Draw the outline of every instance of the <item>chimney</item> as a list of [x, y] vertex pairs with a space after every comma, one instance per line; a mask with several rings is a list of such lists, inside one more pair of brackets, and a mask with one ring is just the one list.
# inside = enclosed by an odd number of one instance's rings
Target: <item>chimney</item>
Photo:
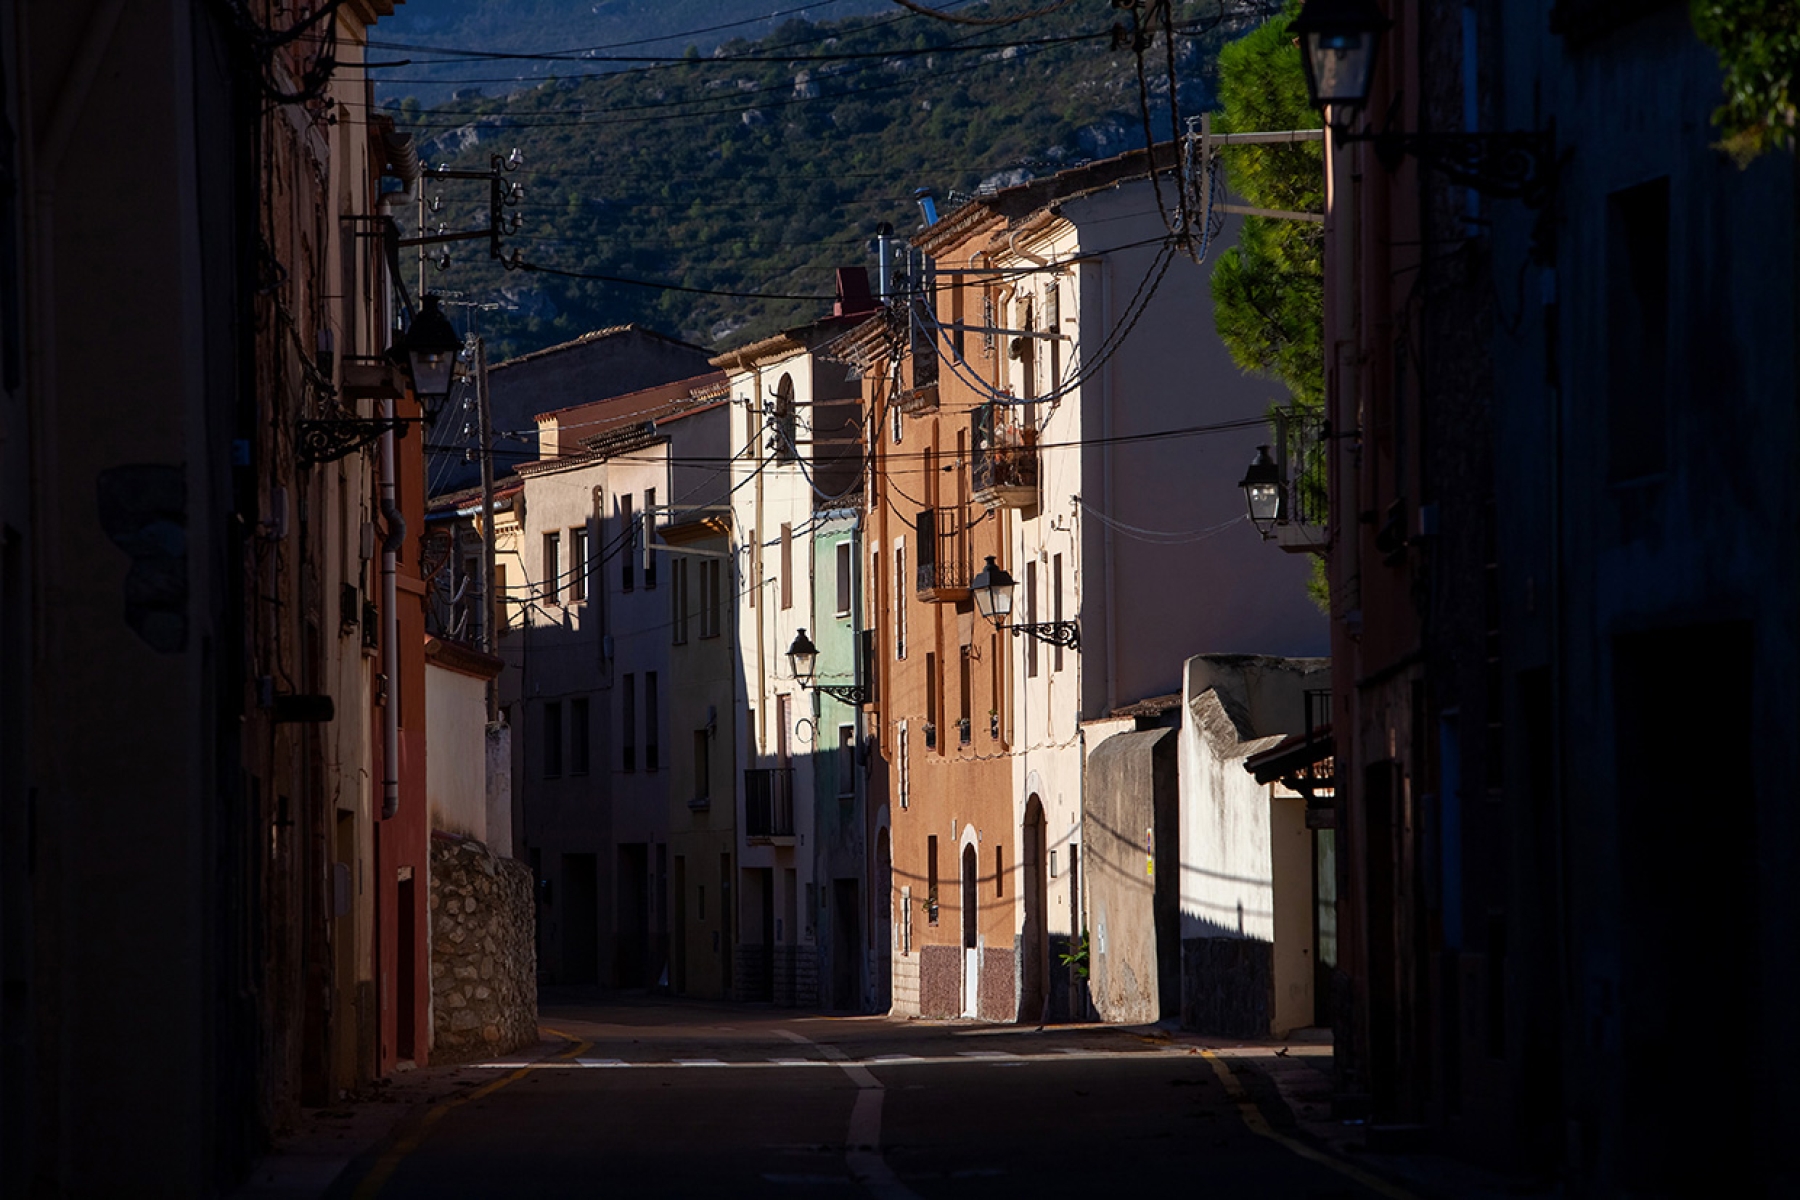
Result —
[[870, 291], [867, 269], [860, 266], [838, 267], [835, 272], [835, 299], [833, 317], [856, 316], [872, 312], [878, 307]]
[[925, 225], [929, 227], [935, 225], [939, 219], [933, 190], [928, 187], [921, 187], [915, 191], [914, 196], [923, 216]]

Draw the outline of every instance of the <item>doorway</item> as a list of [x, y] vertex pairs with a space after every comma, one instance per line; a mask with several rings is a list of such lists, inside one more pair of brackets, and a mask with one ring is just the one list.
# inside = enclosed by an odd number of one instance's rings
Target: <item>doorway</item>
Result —
[[561, 983], [596, 983], [598, 974], [598, 899], [597, 862], [595, 854], [564, 854], [562, 858], [562, 907], [561, 922], [563, 934]]
[[674, 858], [672, 887], [674, 906], [674, 924], [671, 949], [671, 991], [677, 995], [684, 995], [687, 991], [687, 877], [685, 856], [677, 854]]
[[1041, 1024], [1048, 1015], [1048, 932], [1047, 823], [1040, 798], [1034, 794], [1028, 801], [1022, 832], [1022, 895], [1024, 910], [1022, 945], [1020, 1019], [1037, 1015]]
[[964, 846], [961, 861], [960, 891], [962, 923], [962, 941], [964, 965], [963, 978], [963, 1017], [978, 1017], [980, 975], [978, 935], [978, 856], [973, 843]]
[[832, 916], [832, 1007], [838, 1011], [855, 1011], [859, 1009], [859, 967], [863, 957], [858, 882], [855, 878], [841, 878], [833, 880], [831, 902], [834, 910]]
[[614, 967], [616, 986], [637, 987], [649, 984], [650, 913], [649, 846], [644, 843], [625, 843], [618, 847], [617, 895], [615, 899], [617, 918], [615, 934], [616, 953]]
[[875, 861], [876, 873], [874, 916], [875, 924], [873, 943], [875, 948], [874, 1011], [885, 1014], [891, 1007], [892, 956], [896, 951], [893, 940], [893, 882], [890, 835], [888, 829], [882, 827], [877, 834]]

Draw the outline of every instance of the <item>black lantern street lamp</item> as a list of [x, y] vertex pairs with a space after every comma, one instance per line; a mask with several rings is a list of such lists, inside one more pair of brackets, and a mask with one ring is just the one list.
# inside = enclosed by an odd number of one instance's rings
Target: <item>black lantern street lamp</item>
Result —
[[1013, 623], [1009, 619], [1013, 611], [1015, 581], [1010, 574], [997, 564], [995, 556], [986, 556], [985, 567], [971, 580], [971, 589], [977, 610], [999, 628], [1009, 630], [1015, 637], [1023, 633], [1043, 641], [1073, 649], [1080, 648], [1079, 624], [1073, 620], [1038, 623]]
[[849, 705], [866, 704], [870, 699], [868, 689], [860, 683], [844, 685], [814, 683], [818, 651], [804, 628], [800, 628], [787, 654], [793, 676], [803, 689], [815, 690]]
[[1011, 615], [1015, 582], [1008, 572], [998, 566], [994, 556], [987, 556], [983, 570], [976, 575], [971, 584], [975, 604], [981, 616], [992, 621], [1001, 622]]
[[428, 294], [423, 298], [423, 306], [396, 348], [403, 350], [407, 358], [415, 392], [428, 410], [434, 410], [448, 395], [462, 341], [448, 319], [440, 310], [437, 296]]
[[793, 677], [804, 687], [811, 685], [815, 675], [817, 655], [817, 649], [808, 636], [805, 628], [800, 628], [795, 639], [787, 652]]
[[1250, 518], [1264, 538], [1269, 537], [1273, 527], [1285, 517], [1284, 506], [1285, 481], [1280, 466], [1271, 458], [1269, 445], [1259, 445], [1256, 455], [1239, 484], [1245, 493]]
[[1309, 98], [1314, 108], [1339, 111], [1332, 138], [1339, 145], [1370, 141], [1378, 160], [1391, 172], [1410, 156], [1446, 175], [1455, 184], [1488, 196], [1523, 200], [1530, 207], [1541, 208], [1549, 198], [1556, 166], [1554, 137], [1550, 131], [1409, 133], [1393, 130], [1362, 132], [1351, 130], [1349, 116], [1366, 105], [1373, 85], [1373, 71], [1381, 38], [1392, 25], [1373, 0], [1309, 0], [1289, 27], [1299, 41]]
[[1380, 37], [1391, 26], [1373, 0], [1309, 0], [1289, 29], [1299, 39], [1309, 96], [1315, 107], [1333, 106], [1347, 112], [1362, 108], [1369, 96]]

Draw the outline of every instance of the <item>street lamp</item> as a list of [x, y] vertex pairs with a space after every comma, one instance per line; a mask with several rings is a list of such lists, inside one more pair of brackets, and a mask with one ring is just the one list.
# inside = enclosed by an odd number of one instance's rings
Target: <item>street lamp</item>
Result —
[[995, 556], [986, 556], [985, 566], [970, 583], [973, 596], [978, 612], [999, 628], [1008, 630], [1015, 636], [1026, 634], [1043, 641], [1073, 649], [1080, 648], [1079, 625], [1075, 620], [1037, 623], [1013, 623], [1009, 619], [1013, 611], [1015, 581], [1010, 574], [997, 564]]
[[[1339, 145], [1370, 141], [1378, 160], [1391, 172], [1410, 156], [1446, 175], [1453, 183], [1492, 197], [1519, 199], [1534, 208], [1542, 208], [1549, 198], [1556, 164], [1553, 131], [1408, 133], [1392, 130], [1361, 132], [1351, 130], [1347, 119], [1334, 126], [1333, 139]], [[1308, 0], [1290, 27], [1300, 45], [1309, 99], [1316, 109], [1335, 108], [1347, 116], [1365, 106], [1373, 86], [1373, 70], [1381, 38], [1391, 26], [1373, 0]]]
[[1351, 112], [1367, 103], [1380, 36], [1392, 25], [1372, 0], [1309, 0], [1289, 29], [1299, 39], [1309, 96], [1315, 107], [1333, 106]]
[[423, 307], [396, 346], [407, 358], [416, 394], [428, 410], [434, 410], [448, 396], [458, 356], [463, 344], [447, 317], [440, 310], [437, 296], [428, 294], [423, 299]]
[[815, 690], [849, 705], [867, 704], [869, 698], [868, 688], [859, 683], [844, 685], [814, 683], [818, 651], [804, 628], [800, 628], [787, 653], [793, 677], [802, 688]]
[[1285, 481], [1280, 466], [1271, 458], [1269, 445], [1259, 445], [1256, 455], [1239, 484], [1245, 493], [1250, 518], [1264, 538], [1268, 537], [1274, 525], [1284, 518], [1284, 505]]

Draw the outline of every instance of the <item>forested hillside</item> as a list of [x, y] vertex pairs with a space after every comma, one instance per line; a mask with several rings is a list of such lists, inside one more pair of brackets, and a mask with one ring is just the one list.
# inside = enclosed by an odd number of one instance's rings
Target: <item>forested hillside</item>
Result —
[[[479, 316], [499, 357], [530, 351], [606, 325], [635, 321], [709, 345], [742, 341], [821, 314], [836, 265], [870, 263], [869, 241], [884, 219], [903, 232], [916, 228], [915, 188], [966, 192], [1120, 152], [1144, 141], [1143, 98], [1159, 138], [1171, 131], [1167, 40], [1148, 44], [1141, 86], [1137, 53], [1114, 47], [1114, 23], [1132, 21], [1106, 0], [1076, 0], [1062, 9], [1001, 26], [951, 24], [890, 6], [874, 16], [823, 23], [791, 18], [771, 36], [594, 77], [573, 61], [552, 61], [556, 76], [513, 96], [462, 98], [431, 109], [404, 98], [387, 109], [421, 140], [424, 161], [485, 170], [491, 154], [522, 150], [523, 228], [506, 242], [529, 264], [568, 275], [501, 270], [480, 242], [460, 243], [447, 270], [426, 267], [426, 286], [501, 305]], [[1254, 24], [1265, 4], [1175, 0], [1173, 52], [1182, 115], [1209, 107], [1218, 46]], [[485, 226], [486, 186], [476, 181], [427, 183], [444, 204], [427, 222], [454, 230]], [[989, 17], [1044, 9], [1044, 0], [949, 6], [961, 14]], [[465, 81], [505, 73], [479, 59], [461, 68]], [[576, 43], [540, 29], [537, 52], [567, 49]]]
[[[490, 95], [501, 95], [557, 71], [556, 63], [528, 58], [488, 61], [486, 71], [469, 71], [456, 55], [384, 52], [388, 42], [445, 48], [478, 48], [486, 54], [534, 54], [553, 43], [557, 50], [572, 50], [596, 69], [608, 69], [602, 55], [682, 52], [690, 45], [705, 54], [727, 39], [764, 37], [792, 16], [835, 21], [894, 8], [887, 0], [408, 0], [380, 22], [374, 36], [379, 59], [408, 58], [408, 66], [385, 72], [396, 80], [380, 86], [384, 97], [411, 94], [432, 105], [448, 99], [457, 88], [475, 86]], [[483, 77], [477, 86], [456, 82], [471, 73]]]

